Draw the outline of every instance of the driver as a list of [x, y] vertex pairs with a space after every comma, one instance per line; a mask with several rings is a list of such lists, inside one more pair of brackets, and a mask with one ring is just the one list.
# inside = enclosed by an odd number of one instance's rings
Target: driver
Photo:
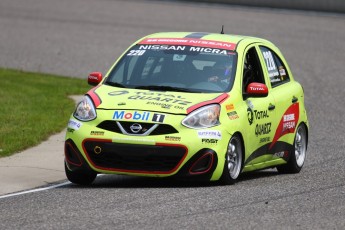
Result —
[[225, 62], [221, 63], [217, 62], [212, 68], [212, 71], [211, 76], [208, 77], [208, 82], [212, 82], [216, 83], [220, 82], [221, 83], [228, 83], [230, 79], [232, 67], [231, 62]]

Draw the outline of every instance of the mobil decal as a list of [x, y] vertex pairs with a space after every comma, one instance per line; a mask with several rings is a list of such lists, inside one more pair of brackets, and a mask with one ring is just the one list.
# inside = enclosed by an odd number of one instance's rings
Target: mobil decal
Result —
[[296, 126], [299, 119], [299, 103], [295, 103], [290, 106], [283, 115], [281, 119], [277, 129], [275, 135], [269, 148], [270, 149], [272, 148], [279, 138], [285, 135], [290, 133], [294, 133], [295, 131]]
[[121, 111], [115, 111], [113, 117], [114, 120], [123, 120], [121, 119], [129, 120], [133, 120], [148, 121], [150, 114], [150, 112], [141, 112], [137, 111], [131, 112], [127, 112], [123, 110], [119, 110]]
[[150, 120], [154, 122], [160, 122], [160, 123], [164, 122], [165, 116], [164, 114], [153, 113], [153, 114], [151, 119], [149, 119], [151, 114], [150, 112], [140, 111], [134, 111], [129, 112], [122, 110], [116, 110], [115, 112], [114, 110], [113, 120], [127, 120], [144, 121], [148, 121]]

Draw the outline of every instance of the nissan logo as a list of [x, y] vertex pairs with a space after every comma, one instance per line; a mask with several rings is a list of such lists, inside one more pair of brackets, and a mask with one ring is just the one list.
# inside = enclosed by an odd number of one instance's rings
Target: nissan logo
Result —
[[142, 126], [140, 124], [136, 123], [135, 123], [130, 126], [130, 130], [134, 133], [137, 133], [141, 131], [142, 130]]

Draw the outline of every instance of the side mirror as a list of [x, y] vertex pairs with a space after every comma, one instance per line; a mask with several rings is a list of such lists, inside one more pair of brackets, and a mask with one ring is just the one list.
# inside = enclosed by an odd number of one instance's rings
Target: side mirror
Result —
[[103, 76], [102, 78], [102, 73], [100, 72], [93, 72], [89, 74], [88, 79], [88, 84], [94, 86], [98, 85], [102, 80]]
[[268, 94], [268, 89], [266, 85], [261, 83], [253, 82], [248, 85], [246, 91], [246, 96], [249, 97], [266, 97]]

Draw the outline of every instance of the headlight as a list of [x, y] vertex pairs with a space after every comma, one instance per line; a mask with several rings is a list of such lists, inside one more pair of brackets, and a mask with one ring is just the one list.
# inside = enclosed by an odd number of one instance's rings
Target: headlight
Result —
[[88, 96], [84, 96], [84, 98], [79, 103], [76, 108], [75, 112], [74, 112], [73, 116], [79, 120], [84, 121], [88, 121], [92, 120], [96, 118], [96, 113], [95, 108], [92, 101], [91, 100]]
[[219, 125], [220, 124], [219, 120], [220, 110], [220, 105], [218, 104], [213, 104], [201, 108], [194, 111], [185, 118], [182, 122], [183, 125], [189, 128], [199, 129], [200, 128], [207, 128]]

